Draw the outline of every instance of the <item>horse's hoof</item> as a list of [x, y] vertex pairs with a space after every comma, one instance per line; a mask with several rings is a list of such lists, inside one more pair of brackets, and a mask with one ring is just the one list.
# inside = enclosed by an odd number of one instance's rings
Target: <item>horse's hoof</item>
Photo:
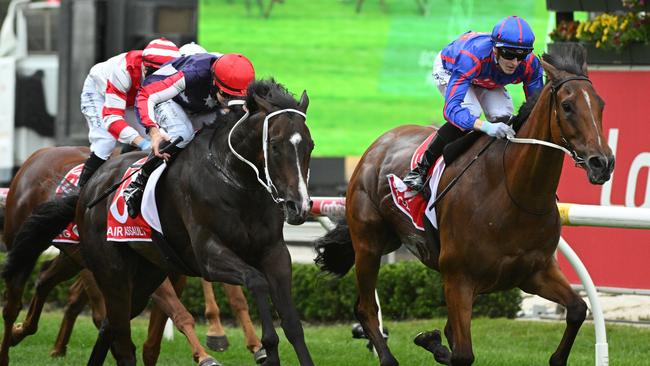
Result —
[[451, 353], [447, 347], [442, 344], [442, 337], [440, 331], [437, 329], [431, 332], [422, 332], [417, 335], [414, 340], [414, 343], [432, 353], [434, 358], [437, 362], [442, 364], [449, 365], [451, 361]]
[[259, 351], [254, 352], [253, 356], [256, 363], [257, 364], [261, 364], [265, 362], [267, 358], [267, 354], [264, 348], [263, 347], [258, 350]]
[[50, 356], [54, 358], [63, 357], [67, 356], [66, 355], [66, 348], [62, 348], [64, 349], [54, 349], [50, 352]]
[[206, 358], [200, 362], [199, 362], [198, 366], [223, 366], [220, 362], [215, 359], [211, 357], [208, 357]]
[[226, 335], [220, 336], [212, 336], [208, 335], [207, 337], [206, 335], [206, 346], [211, 350], [219, 352], [223, 352], [228, 349], [229, 345], [229, 343], [228, 339]]

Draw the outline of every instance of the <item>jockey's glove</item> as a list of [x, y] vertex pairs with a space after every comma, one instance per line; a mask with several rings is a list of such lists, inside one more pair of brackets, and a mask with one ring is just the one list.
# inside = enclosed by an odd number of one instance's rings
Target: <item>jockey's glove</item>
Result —
[[142, 141], [138, 144], [138, 148], [142, 151], [151, 149], [151, 141], [147, 139], [142, 139]]
[[504, 138], [508, 136], [514, 137], [515, 133], [511, 126], [501, 122], [493, 123], [486, 121], [481, 121], [479, 129], [490, 136], [500, 138]]

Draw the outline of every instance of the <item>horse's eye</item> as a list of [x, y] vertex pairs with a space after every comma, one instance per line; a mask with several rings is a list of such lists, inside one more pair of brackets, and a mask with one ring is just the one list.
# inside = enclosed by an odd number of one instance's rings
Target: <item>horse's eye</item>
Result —
[[562, 102], [561, 105], [564, 112], [567, 113], [567, 114], [572, 112], [572, 106], [570, 102]]

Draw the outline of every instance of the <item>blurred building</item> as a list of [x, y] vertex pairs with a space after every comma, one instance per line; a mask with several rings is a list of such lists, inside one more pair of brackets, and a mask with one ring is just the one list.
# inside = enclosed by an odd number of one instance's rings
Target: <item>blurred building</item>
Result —
[[0, 0], [4, 22], [0, 34], [0, 100], [4, 101], [0, 112], [0, 185], [6, 185], [22, 162], [35, 150], [44, 146], [61, 145], [84, 145], [88, 144], [86, 123], [80, 112], [79, 97], [87, 73], [93, 65], [121, 52], [142, 48], [151, 39], [163, 36], [179, 44], [197, 40], [197, 0], [56, 0], [40, 1], [18, 0]]

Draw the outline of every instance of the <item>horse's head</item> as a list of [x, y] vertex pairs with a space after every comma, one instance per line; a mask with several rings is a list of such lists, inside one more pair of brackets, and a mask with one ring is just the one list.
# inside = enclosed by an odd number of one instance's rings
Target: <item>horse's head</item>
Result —
[[558, 141], [572, 152], [575, 161], [586, 170], [589, 180], [593, 184], [602, 184], [609, 180], [614, 167], [615, 158], [603, 135], [602, 126], [602, 119], [604, 102], [596, 92], [587, 75], [586, 52], [583, 47], [578, 45], [568, 48], [564, 54], [544, 54], [541, 62], [550, 83], [551, 113], [551, 132], [554, 140]]
[[277, 201], [282, 202], [287, 223], [295, 225], [303, 224], [310, 212], [311, 204], [307, 188], [309, 173], [310, 158], [314, 145], [309, 129], [306, 124], [306, 112], [309, 102], [306, 90], [298, 103], [282, 86], [271, 81], [269, 89], [262, 89], [267, 93], [259, 94], [253, 89], [251, 95], [263, 116], [264, 122], [262, 126], [263, 139], [262, 148], [267, 180], [271, 187], [271, 193]]

